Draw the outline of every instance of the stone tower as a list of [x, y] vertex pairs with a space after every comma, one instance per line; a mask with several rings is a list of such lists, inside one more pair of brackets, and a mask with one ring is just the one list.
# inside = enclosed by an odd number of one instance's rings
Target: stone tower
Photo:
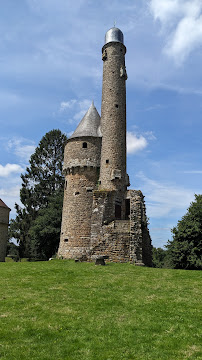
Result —
[[9, 214], [11, 209], [0, 199], [0, 262], [4, 262], [5, 260], [6, 252], [8, 237], [8, 232], [9, 218]]
[[69, 139], [65, 148], [64, 161], [65, 186], [60, 244], [58, 253], [59, 257], [91, 260], [96, 256], [107, 256], [110, 261], [121, 262], [129, 261], [138, 265], [152, 265], [151, 249], [151, 240], [147, 226], [146, 212], [143, 195], [140, 190], [127, 190], [129, 180], [126, 170], [126, 85], [127, 75], [125, 65], [125, 59], [126, 49], [122, 32], [115, 27], [106, 32], [105, 43], [102, 49], [103, 71], [102, 103], [101, 110], [101, 119], [93, 103], [73, 134]]
[[63, 209], [61, 233], [60, 245], [59, 248], [58, 255], [67, 258], [73, 258], [86, 253], [90, 246], [91, 228], [92, 199], [93, 193], [97, 186], [99, 177], [100, 158], [101, 146], [100, 117], [93, 103], [92, 104], [73, 134], [68, 140], [65, 148], [64, 157], [64, 162], [63, 171], [65, 175], [65, 183]]
[[125, 209], [124, 198], [128, 182], [128, 178], [126, 172], [126, 85], [127, 75], [125, 65], [125, 60], [126, 48], [124, 45], [123, 33], [118, 29], [114, 27], [107, 32], [105, 38], [105, 44], [102, 49], [103, 71], [102, 101], [101, 114], [102, 149], [101, 155], [100, 176], [100, 190], [115, 190], [116, 192], [117, 211], [121, 219], [125, 219]]

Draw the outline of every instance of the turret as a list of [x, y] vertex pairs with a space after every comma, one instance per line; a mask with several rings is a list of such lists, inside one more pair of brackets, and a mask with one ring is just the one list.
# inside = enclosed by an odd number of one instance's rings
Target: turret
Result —
[[125, 84], [127, 76], [125, 65], [125, 57], [126, 49], [124, 42], [123, 33], [117, 28], [112, 28], [105, 34], [105, 44], [102, 49], [103, 71], [102, 101], [101, 114], [102, 147], [100, 173], [100, 190], [117, 190], [117, 202], [122, 203], [128, 182], [128, 178], [126, 172], [126, 86]]
[[123, 34], [118, 28], [112, 28], [105, 34], [105, 44], [102, 49], [103, 69], [102, 105], [101, 110], [101, 129], [103, 138], [102, 143], [101, 163], [100, 174], [100, 189], [125, 191], [126, 183], [126, 90], [125, 83], [127, 76], [125, 66], [125, 58], [126, 48], [123, 43]]
[[65, 148], [64, 157], [64, 162], [63, 171], [65, 175], [65, 183], [63, 209], [61, 235], [59, 250], [58, 255], [67, 258], [75, 258], [86, 254], [89, 248], [91, 231], [91, 225], [92, 203], [93, 192], [96, 188], [98, 184], [100, 163], [101, 142], [100, 121], [100, 117], [93, 103], [90, 107], [73, 134], [68, 140]]

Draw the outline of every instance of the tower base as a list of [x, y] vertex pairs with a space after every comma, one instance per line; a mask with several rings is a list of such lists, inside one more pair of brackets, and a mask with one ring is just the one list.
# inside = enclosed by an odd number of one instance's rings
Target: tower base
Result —
[[126, 192], [125, 202], [126, 200], [126, 214], [125, 219], [115, 219], [116, 195], [116, 191], [94, 191], [93, 195], [93, 199], [91, 223], [91, 236], [89, 248], [73, 247], [65, 250], [59, 253], [59, 256], [66, 259], [78, 259], [81, 261], [90, 261], [99, 256], [106, 256], [108, 261], [121, 263], [130, 262], [138, 266], [152, 266], [152, 249], [151, 240], [147, 224], [144, 197], [141, 191], [134, 190], [130, 190]]

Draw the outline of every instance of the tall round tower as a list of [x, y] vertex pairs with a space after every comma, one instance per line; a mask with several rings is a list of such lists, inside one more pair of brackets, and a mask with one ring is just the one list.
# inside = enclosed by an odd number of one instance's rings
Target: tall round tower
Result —
[[125, 84], [127, 77], [125, 65], [125, 58], [126, 48], [124, 45], [123, 33], [119, 29], [114, 27], [108, 31], [105, 36], [105, 44], [102, 49], [103, 71], [102, 101], [101, 114], [102, 147], [100, 171], [100, 190], [117, 190], [121, 198], [127, 187], [126, 164], [126, 88]]
[[88, 252], [90, 244], [93, 191], [97, 187], [99, 176], [100, 160], [101, 144], [100, 121], [100, 117], [93, 103], [89, 109], [73, 134], [68, 140], [65, 148], [63, 169], [65, 176], [65, 184], [63, 208], [61, 234], [58, 256], [66, 258], [73, 258], [80, 257]]

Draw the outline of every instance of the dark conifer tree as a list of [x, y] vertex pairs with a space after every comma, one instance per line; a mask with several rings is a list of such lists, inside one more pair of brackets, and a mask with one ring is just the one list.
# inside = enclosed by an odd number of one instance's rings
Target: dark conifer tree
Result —
[[[64, 149], [67, 138], [60, 130], [52, 130], [44, 135], [34, 153], [31, 157], [29, 162], [30, 164], [26, 169], [25, 174], [21, 174], [22, 184], [20, 192], [20, 200], [23, 205], [22, 209], [18, 204], [15, 204], [16, 213], [17, 213], [16, 219], [11, 221], [10, 236], [16, 238], [19, 244], [20, 257], [33, 257], [33, 248], [36, 256], [36, 249], [32, 242], [33, 231], [30, 232], [31, 227], [34, 226], [34, 222], [37, 218], [39, 213], [44, 209], [44, 214], [50, 203], [52, 204], [53, 198], [57, 198], [61, 199], [64, 185], [64, 178], [62, 171]], [[58, 217], [58, 208], [56, 211]], [[60, 220], [61, 222], [61, 215], [59, 215]]]

